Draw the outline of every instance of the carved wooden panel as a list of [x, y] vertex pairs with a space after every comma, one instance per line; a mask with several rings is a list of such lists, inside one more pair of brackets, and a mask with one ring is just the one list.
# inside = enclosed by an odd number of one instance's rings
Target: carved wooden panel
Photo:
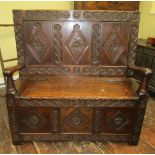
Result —
[[87, 23], [83, 22], [65, 22], [64, 25], [64, 33], [65, 31], [64, 40], [64, 64], [69, 65], [73, 64], [77, 65], [84, 64], [90, 64], [90, 36], [91, 34], [86, 33], [86, 29], [90, 29], [88, 30], [91, 31], [91, 25]]
[[53, 64], [53, 52], [51, 44], [52, 32], [49, 30], [52, 29], [52, 24], [51, 26], [49, 22], [37, 22], [35, 21], [31, 22], [27, 22], [27, 20], [24, 24], [25, 30], [25, 39], [26, 57], [26, 62], [28, 65], [32, 65], [39, 64], [37, 65], [46, 64]]
[[126, 108], [127, 109], [115, 108], [116, 109], [112, 108], [106, 108], [108, 109], [104, 109], [104, 116], [103, 116], [104, 118], [102, 122], [105, 125], [102, 125], [102, 132], [115, 133], [122, 133], [120, 132], [127, 133], [131, 133], [132, 131], [132, 125], [133, 121], [134, 121], [132, 116], [134, 116], [134, 109]]
[[101, 54], [101, 64], [104, 65], [127, 65], [128, 46], [129, 38], [129, 33], [130, 26], [126, 23], [121, 24], [117, 23], [104, 23], [102, 29], [102, 35], [103, 39]]
[[[80, 73], [83, 67], [91, 66], [127, 66], [127, 64], [132, 64], [135, 60], [135, 53], [137, 37], [139, 18], [139, 12], [130, 12], [124, 11], [120, 12], [114, 11], [83, 11], [56, 11], [42, 10], [34, 11], [26, 10], [28, 11], [15, 10], [13, 13], [14, 17], [16, 38], [18, 57], [19, 64], [26, 64], [26, 69], [20, 70], [20, 76], [29, 76], [29, 69], [32, 74], [38, 73], [39, 74], [44, 74], [44, 72], [51, 72], [56, 73], [61, 72], [61, 74], [65, 73], [72, 73], [71, 65], [75, 65], [73, 72], [76, 74]], [[39, 70], [35, 67], [39, 65], [43, 68]], [[82, 65], [77, 68], [76, 69], [76, 65]], [[110, 74], [106, 74], [103, 76], [107, 76]], [[66, 65], [68, 65], [66, 70]]]
[[27, 108], [17, 108], [17, 112], [19, 125], [19, 129], [21, 133], [38, 132], [46, 133], [50, 132], [52, 128], [51, 127], [50, 114], [50, 110], [46, 108], [31, 108], [25, 107]]
[[87, 133], [85, 132], [90, 133], [91, 131], [92, 115], [92, 109], [90, 108], [62, 108], [61, 111], [61, 132], [67, 132], [74, 133], [76, 132]]

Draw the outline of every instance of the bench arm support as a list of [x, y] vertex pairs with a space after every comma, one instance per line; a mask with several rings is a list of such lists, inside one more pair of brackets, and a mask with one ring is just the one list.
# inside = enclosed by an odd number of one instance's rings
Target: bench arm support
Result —
[[15, 94], [16, 93], [16, 89], [15, 84], [13, 78], [13, 74], [18, 71], [22, 69], [23, 67], [24, 69], [24, 66], [16, 65], [17, 66], [8, 67], [4, 68], [3, 74], [5, 74], [3, 75], [7, 77], [7, 81], [6, 85], [7, 89], [7, 93]]
[[133, 65], [129, 65], [128, 68], [128, 69], [133, 71], [137, 73], [141, 76], [141, 83], [140, 83], [138, 91], [139, 95], [142, 95], [147, 93], [148, 89], [148, 82], [151, 77], [152, 73], [152, 70], [148, 68], [142, 67], [137, 66], [132, 64]]

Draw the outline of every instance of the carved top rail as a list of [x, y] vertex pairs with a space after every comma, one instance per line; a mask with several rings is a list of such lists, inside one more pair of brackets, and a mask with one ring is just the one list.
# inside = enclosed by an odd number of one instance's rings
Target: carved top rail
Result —
[[80, 10], [61, 10], [63, 11], [57, 10], [14, 10], [13, 12], [15, 21], [16, 20], [18, 20], [22, 18], [24, 20], [78, 20], [76, 19], [91, 21], [126, 21], [139, 22], [139, 12], [137, 11], [110, 11], [92, 10], [91, 11], [85, 10], [86, 11]]
[[135, 51], [137, 43], [137, 38], [139, 19], [139, 12], [135, 11], [95, 11], [97, 10], [89, 11], [73, 10], [69, 11], [65, 10], [57, 11], [59, 10], [14, 10], [13, 13], [14, 20], [18, 59], [19, 64], [26, 66], [25, 69], [20, 70], [20, 76], [24, 76], [38, 74], [46, 74], [50, 75], [55, 74], [79, 74], [113, 76], [121, 76], [126, 74], [127, 65], [135, 63]]

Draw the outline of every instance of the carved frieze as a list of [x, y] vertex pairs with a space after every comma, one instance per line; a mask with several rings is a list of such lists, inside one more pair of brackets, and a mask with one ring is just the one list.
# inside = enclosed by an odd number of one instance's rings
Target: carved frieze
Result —
[[118, 99], [112, 100], [105, 99], [93, 98], [90, 99], [84, 98], [75, 99], [77, 98], [71, 98], [65, 99], [67, 98], [48, 99], [40, 98], [36, 99], [23, 97], [19, 97], [18, 102], [16, 104], [19, 106], [40, 106], [47, 107], [51, 106], [55, 107], [64, 106], [80, 106], [93, 107], [91, 106], [98, 107], [132, 107], [136, 104], [136, 100], [132, 99], [126, 100], [127, 99], [121, 100], [116, 100]]
[[107, 12], [91, 11], [84, 11], [83, 16], [85, 19], [97, 21], [127, 21], [131, 20], [132, 14], [131, 14], [127, 12]]
[[84, 67], [76, 66], [78, 67], [72, 66], [74, 67], [68, 66], [60, 67], [62, 66], [57, 67], [51, 66], [50, 67], [44, 66], [39, 67], [40, 66], [36, 67], [29, 67], [25, 68], [24, 73], [23, 71], [22, 76], [29, 75], [38, 74], [42, 75], [46, 74], [47, 75], [52, 75], [54, 74], [59, 75], [74, 74], [89, 75], [93, 75], [110, 76], [122, 76], [126, 74], [127, 70], [127, 68], [125, 67], [96, 67], [98, 66], [88, 67], [89, 66]]
[[42, 10], [33, 11], [29, 10], [30, 11], [25, 11], [23, 17], [25, 20], [39, 20], [37, 19], [42, 20], [52, 20], [56, 19], [54, 20], [59, 19], [67, 19], [71, 16], [70, 15], [69, 11], [55, 11], [57, 10], [53, 11], [44, 10], [40, 11]]
[[126, 73], [126, 69], [125, 68], [117, 67], [106, 67], [108, 68], [104, 67], [84, 67], [82, 71], [84, 73], [82, 74], [91, 75], [95, 75], [110, 76], [115, 76], [118, 75], [116, 76], [124, 75]]
[[26, 68], [26, 70], [25, 74], [23, 72], [23, 75], [27, 74], [29, 75], [36, 74], [44, 74], [48, 75], [57, 74], [55, 75], [64, 74], [69, 74], [71, 71], [72, 70], [68, 67], [29, 67], [31, 68]]

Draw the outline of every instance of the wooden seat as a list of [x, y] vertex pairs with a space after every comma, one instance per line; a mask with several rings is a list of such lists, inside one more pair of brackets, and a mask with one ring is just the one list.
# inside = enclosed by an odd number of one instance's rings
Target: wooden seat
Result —
[[45, 77], [37, 78], [40, 80], [36, 80], [36, 78], [32, 78], [26, 81], [25, 87], [22, 90], [18, 95], [22, 98], [22, 97], [31, 98], [72, 98], [91, 99], [112, 99], [110, 98], [117, 99], [132, 99], [130, 98], [136, 99], [139, 95], [134, 91], [133, 84], [132, 80], [127, 78], [110, 78], [90, 77], [70, 76], [56, 76], [54, 77]]
[[[14, 20], [18, 59], [18, 65], [10, 68], [5, 68], [4, 74], [7, 78], [7, 92], [6, 96], [10, 126], [12, 138], [14, 144], [20, 144], [24, 141], [43, 140], [82, 140], [101, 141], [128, 142], [133, 145], [137, 145], [140, 135], [148, 99], [147, 92], [148, 81], [151, 75], [151, 69], [140, 67], [135, 65], [135, 60], [139, 19], [139, 12], [118, 11], [74, 10], [59, 10], [14, 10], [13, 13]], [[134, 86], [132, 76], [134, 72], [137, 72], [141, 80], [137, 90]], [[19, 79], [16, 84], [13, 80], [13, 74], [19, 70]]]

